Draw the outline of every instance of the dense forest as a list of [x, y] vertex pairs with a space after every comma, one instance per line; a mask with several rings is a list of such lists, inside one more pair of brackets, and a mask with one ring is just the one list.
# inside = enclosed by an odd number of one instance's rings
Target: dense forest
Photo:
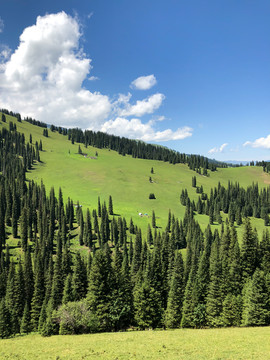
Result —
[[180, 197], [181, 204], [185, 206], [190, 206], [192, 211], [197, 211], [198, 214], [204, 214], [209, 216], [209, 223], [212, 225], [215, 221], [221, 224], [222, 222], [221, 211], [226, 214], [228, 214], [229, 221], [233, 227], [234, 223], [237, 225], [241, 225], [243, 221], [243, 218], [250, 217], [260, 218], [264, 220], [264, 225], [268, 226], [270, 222], [269, 216], [270, 210], [270, 187], [264, 188], [259, 191], [258, 184], [253, 184], [245, 189], [237, 183], [233, 184], [229, 180], [227, 188], [218, 183], [218, 187], [212, 188], [209, 196], [203, 192], [203, 186], [197, 186], [196, 176], [192, 177], [192, 185], [200, 195], [196, 204], [190, 200], [187, 190], [182, 190]]
[[[152, 215], [152, 226], [148, 226], [147, 239], [142, 238], [142, 232], [132, 221], [113, 214], [113, 199], [109, 196], [108, 203], [97, 201], [97, 208], [83, 211], [81, 206], [70, 199], [64, 205], [62, 190], [51, 188], [48, 195], [44, 185], [26, 181], [26, 174], [36, 161], [42, 160], [42, 142], [33, 144], [25, 141], [24, 135], [17, 132], [15, 123], [10, 122], [9, 129], [2, 128], [0, 134], [0, 337], [8, 337], [20, 333], [39, 332], [44, 335], [117, 331], [133, 327], [137, 329], [190, 327], [197, 328], [206, 327], [270, 325], [270, 238], [267, 226], [260, 240], [248, 217], [255, 207], [257, 216], [269, 215], [270, 204], [269, 189], [260, 193], [256, 184], [244, 191], [238, 184], [229, 183], [227, 189], [219, 185], [207, 198], [193, 177], [194, 190], [201, 192], [202, 213], [212, 212], [214, 221], [222, 211], [230, 213], [229, 220], [221, 224], [221, 231], [212, 231], [210, 225], [203, 231], [194, 217], [194, 211], [199, 212], [198, 205], [191, 202], [186, 191], [180, 197], [186, 208], [184, 219], [179, 219], [169, 211], [166, 230], [162, 232], [156, 227], [154, 211]], [[19, 240], [22, 257], [11, 257], [7, 236]], [[77, 240], [82, 249], [89, 249], [85, 258], [79, 250], [73, 254], [69, 248], [75, 229], [78, 233]], [[242, 238], [238, 241], [235, 225], [239, 211], [244, 229]], [[181, 251], [185, 248], [185, 259]]]

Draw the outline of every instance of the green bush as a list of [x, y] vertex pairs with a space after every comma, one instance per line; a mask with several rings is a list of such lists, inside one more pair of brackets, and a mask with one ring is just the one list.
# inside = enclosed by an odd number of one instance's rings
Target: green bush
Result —
[[93, 333], [98, 332], [99, 322], [95, 314], [92, 313], [88, 308], [86, 300], [85, 299], [78, 302], [70, 302], [64, 305], [60, 306], [60, 308], [54, 313], [54, 317], [55, 321], [59, 323], [60, 327], [59, 334], [61, 335], [74, 334]]

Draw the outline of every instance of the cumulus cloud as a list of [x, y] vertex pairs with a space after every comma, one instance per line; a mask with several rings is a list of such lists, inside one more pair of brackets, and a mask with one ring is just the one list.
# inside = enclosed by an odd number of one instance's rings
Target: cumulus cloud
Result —
[[78, 22], [64, 12], [56, 13], [37, 18], [36, 24], [25, 29], [21, 35], [19, 46], [7, 62], [1, 65], [0, 79], [1, 101], [2, 106], [20, 112], [24, 115], [30, 116], [47, 123], [56, 123], [63, 126], [77, 126], [96, 129], [106, 120], [111, 110], [111, 103], [108, 97], [97, 92], [91, 92], [83, 88], [82, 84], [90, 72], [91, 68], [91, 60], [86, 57], [79, 45], [81, 34]]
[[209, 150], [208, 152], [209, 154], [218, 153], [222, 153], [227, 145], [229, 144], [227, 143], [222, 144], [220, 147], [215, 147]]
[[243, 144], [243, 146], [250, 146], [254, 148], [261, 148], [270, 149], [270, 135], [266, 136], [268, 137], [262, 137], [255, 140], [254, 142], [248, 141]]
[[122, 117], [118, 117], [114, 120], [110, 120], [104, 123], [101, 129], [101, 131], [108, 133], [135, 139], [146, 141], [153, 141], [157, 142], [162, 141], [177, 140], [181, 140], [186, 138], [192, 136], [192, 129], [189, 127], [178, 128], [175, 132], [170, 129], [167, 129], [163, 131], [155, 131], [154, 126], [155, 121], [151, 120], [146, 123], [142, 123], [140, 119], [134, 118], [130, 120]]
[[138, 100], [135, 105], [131, 105], [128, 103], [126, 103], [126, 107], [123, 109], [119, 110], [119, 115], [122, 116], [135, 116], [140, 117], [146, 114], [151, 114], [158, 109], [161, 105], [165, 97], [164, 95], [160, 93], [156, 93], [143, 100]]
[[154, 75], [152, 74], [153, 75], [143, 76], [139, 77], [132, 82], [130, 86], [132, 88], [140, 90], [147, 90], [153, 87], [157, 82], [157, 81]]
[[[32, 26], [25, 28], [20, 37], [17, 49], [12, 54], [8, 47], [0, 46], [0, 81], [1, 107], [6, 108], [19, 113], [23, 116], [30, 116], [45, 123], [68, 127], [78, 127], [84, 129], [91, 129], [148, 141], [157, 141], [180, 140], [192, 135], [192, 128], [186, 127], [179, 128], [175, 131], [168, 129], [161, 131], [156, 130], [156, 122], [164, 120], [164, 116], [152, 115], [162, 104], [165, 98], [160, 92], [131, 104], [131, 93], [118, 95], [116, 100], [98, 92], [92, 92], [83, 87], [84, 80], [93, 81], [99, 79], [91, 74], [91, 59], [86, 56], [80, 45], [80, 40], [83, 34], [77, 18], [69, 16], [64, 12], [37, 17], [36, 23]], [[139, 77], [132, 82], [132, 87], [138, 89], [149, 89], [157, 82], [154, 75]], [[152, 118], [144, 123], [138, 118], [151, 113]], [[135, 117], [130, 120], [126, 117]]]

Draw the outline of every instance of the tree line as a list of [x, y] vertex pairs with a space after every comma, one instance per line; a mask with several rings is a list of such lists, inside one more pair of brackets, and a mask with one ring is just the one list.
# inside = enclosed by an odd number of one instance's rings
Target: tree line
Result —
[[192, 186], [196, 188], [196, 192], [200, 194], [196, 203], [190, 200], [187, 190], [182, 190], [180, 197], [180, 201], [182, 205], [190, 207], [192, 211], [197, 211], [198, 214], [204, 214], [209, 216], [209, 221], [211, 225], [215, 222], [222, 224], [221, 211], [228, 215], [229, 220], [232, 225], [235, 223], [241, 225], [244, 217], [252, 217], [264, 219], [264, 225], [268, 226], [270, 223], [269, 215], [270, 211], [270, 186], [264, 188], [259, 191], [258, 183], [254, 183], [246, 189], [242, 187], [237, 183], [228, 182], [227, 189], [219, 183], [217, 187], [211, 189], [209, 196], [203, 192], [203, 186], [196, 186], [196, 177], [192, 177]]

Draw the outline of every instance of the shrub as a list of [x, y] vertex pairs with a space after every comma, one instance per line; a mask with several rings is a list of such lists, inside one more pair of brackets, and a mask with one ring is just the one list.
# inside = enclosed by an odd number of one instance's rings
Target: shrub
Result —
[[54, 314], [54, 319], [59, 323], [60, 327], [59, 333], [60, 335], [73, 334], [94, 333], [98, 331], [99, 326], [99, 322], [96, 316], [89, 310], [85, 299], [78, 302], [69, 302], [66, 304], [61, 306]]
[[155, 193], [150, 193], [149, 195], [149, 199], [156, 199], [156, 198], [154, 194]]

